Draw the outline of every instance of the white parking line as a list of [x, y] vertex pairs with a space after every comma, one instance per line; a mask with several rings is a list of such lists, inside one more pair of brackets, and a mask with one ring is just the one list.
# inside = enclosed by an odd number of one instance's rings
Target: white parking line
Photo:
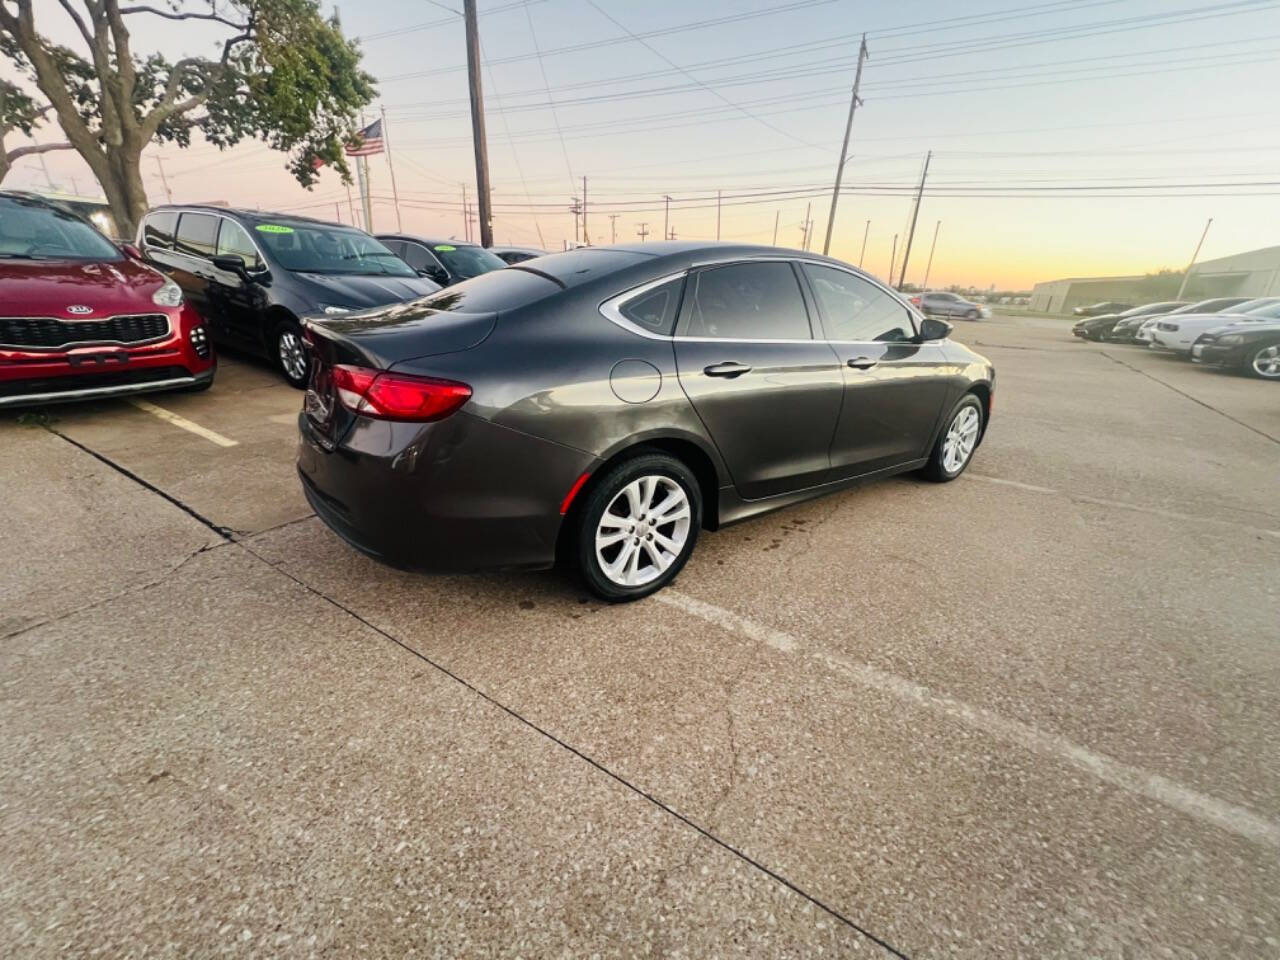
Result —
[[1268, 536], [1280, 538], [1280, 530], [1274, 530], [1236, 521], [1200, 516], [1162, 509], [1145, 505], [1060, 491], [1056, 489], [972, 473], [967, 473], [967, 477], [974, 480], [1017, 488], [1031, 492], [1064, 496], [1076, 502], [1116, 508], [1176, 520], [1220, 524], [1246, 528]]
[[1259, 844], [1280, 849], [1280, 825], [1248, 809], [1205, 795], [1167, 778], [1096, 753], [1067, 739], [930, 690], [905, 678], [815, 649], [807, 650], [801, 639], [669, 588], [654, 595], [654, 599], [703, 620], [785, 652], [796, 652], [845, 676], [864, 687], [936, 712], [994, 737], [1055, 760], [1065, 762], [1123, 790], [1144, 797]]
[[127, 402], [139, 409], [149, 413], [173, 425], [181, 428], [223, 447], [232, 447], [238, 445], [238, 441], [232, 440], [226, 437], [163, 408], [147, 401], [136, 398], [129, 398]]

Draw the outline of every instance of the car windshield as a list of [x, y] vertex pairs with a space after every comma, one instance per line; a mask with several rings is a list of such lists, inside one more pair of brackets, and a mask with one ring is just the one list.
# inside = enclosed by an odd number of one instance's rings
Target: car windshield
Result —
[[40, 202], [19, 197], [0, 197], [0, 259], [103, 261], [121, 260], [124, 255], [99, 232], [75, 215]]
[[1263, 305], [1244, 312], [1249, 322], [1268, 319], [1280, 319], [1280, 300], [1273, 300]]
[[497, 269], [503, 269], [507, 266], [506, 262], [490, 251], [480, 246], [468, 245], [436, 244], [431, 247], [432, 251], [442, 262], [451, 273], [463, 279], [469, 279]]
[[345, 227], [315, 224], [263, 222], [254, 225], [254, 236], [278, 264], [289, 271], [328, 274], [416, 276], [413, 270], [379, 241], [365, 233]]
[[1174, 307], [1181, 306], [1176, 302], [1163, 302], [1159, 303], [1148, 304], [1133, 308], [1118, 315], [1124, 317], [1134, 317], [1148, 315], [1154, 313], [1166, 313], [1171, 311]]

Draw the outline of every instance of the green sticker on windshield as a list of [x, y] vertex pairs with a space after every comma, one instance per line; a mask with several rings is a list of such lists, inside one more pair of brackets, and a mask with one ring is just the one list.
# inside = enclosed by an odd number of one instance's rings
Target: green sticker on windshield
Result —
[[442, 252], [452, 252], [456, 250], [456, 247], [451, 245], [435, 245], [434, 250]]
[[254, 227], [257, 231], [276, 234], [290, 234], [294, 233], [294, 228], [282, 225], [268, 224], [261, 224]]

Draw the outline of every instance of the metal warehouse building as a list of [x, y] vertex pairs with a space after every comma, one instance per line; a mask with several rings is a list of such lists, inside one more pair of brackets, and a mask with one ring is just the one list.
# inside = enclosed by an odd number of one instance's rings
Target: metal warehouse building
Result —
[[[1188, 299], [1199, 299], [1217, 296], [1280, 296], [1280, 245], [1198, 263], [1192, 269], [1184, 297]], [[1033, 311], [1049, 313], [1069, 313], [1074, 307], [1109, 300], [1115, 300], [1137, 304], [1153, 299], [1144, 291], [1149, 278], [1142, 276], [1117, 276], [1119, 277], [1069, 278], [1035, 284], [1029, 306]]]

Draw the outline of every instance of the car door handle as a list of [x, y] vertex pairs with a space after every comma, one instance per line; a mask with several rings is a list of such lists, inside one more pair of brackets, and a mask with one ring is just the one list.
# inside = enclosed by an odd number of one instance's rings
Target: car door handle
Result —
[[868, 357], [863, 356], [850, 359], [847, 361], [847, 365], [852, 368], [859, 369], [869, 369], [877, 365], [879, 361]]
[[705, 367], [704, 372], [707, 376], [716, 377], [733, 378], [749, 372], [752, 368], [750, 366], [735, 362], [724, 362]]

